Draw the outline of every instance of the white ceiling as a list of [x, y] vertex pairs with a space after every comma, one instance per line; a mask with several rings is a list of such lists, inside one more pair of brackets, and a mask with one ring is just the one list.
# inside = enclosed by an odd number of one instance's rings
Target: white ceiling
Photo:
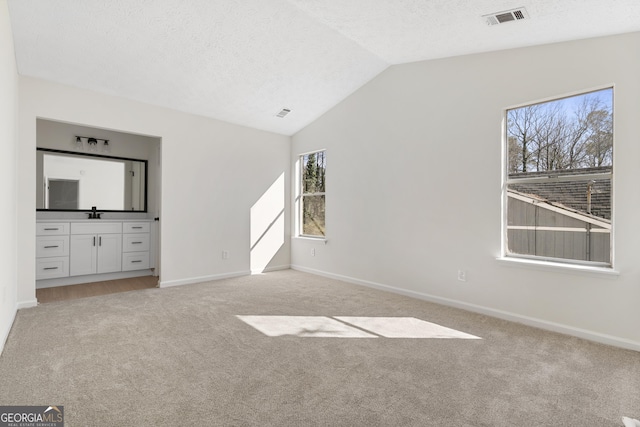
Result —
[[[391, 65], [422, 60], [635, 31], [640, 31], [640, 0], [204, 0], [8, 0], [19, 73], [257, 128], [290, 135], [307, 125]], [[526, 7], [530, 19], [491, 26], [486, 25], [482, 15], [519, 7]], [[283, 119], [275, 116], [284, 107], [293, 111]]]

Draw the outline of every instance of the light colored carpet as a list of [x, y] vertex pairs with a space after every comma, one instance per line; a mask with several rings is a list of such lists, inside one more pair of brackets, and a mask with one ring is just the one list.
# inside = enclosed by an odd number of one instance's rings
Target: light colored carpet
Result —
[[[593, 427], [622, 426], [621, 416], [640, 416], [640, 354], [421, 301], [294, 271], [285, 271], [165, 289], [152, 289], [46, 304], [19, 312], [0, 361], [0, 405], [64, 405], [66, 426], [454, 426], [568, 426]], [[409, 324], [429, 323], [482, 339], [432, 338], [387, 338], [373, 329], [390, 327], [371, 318], [413, 318]], [[297, 332], [268, 336], [244, 321], [241, 316], [312, 316], [315, 323], [302, 325], [307, 336]], [[376, 336], [352, 338], [312, 335], [324, 331], [325, 318]], [[405, 320], [390, 325], [397, 329]]]

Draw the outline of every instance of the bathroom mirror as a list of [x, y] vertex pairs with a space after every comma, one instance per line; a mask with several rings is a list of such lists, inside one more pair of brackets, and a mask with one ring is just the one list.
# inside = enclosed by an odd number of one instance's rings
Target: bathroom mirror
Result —
[[94, 205], [99, 212], [147, 212], [147, 161], [143, 160], [74, 152], [41, 148], [37, 148], [36, 207], [38, 211], [90, 211]]

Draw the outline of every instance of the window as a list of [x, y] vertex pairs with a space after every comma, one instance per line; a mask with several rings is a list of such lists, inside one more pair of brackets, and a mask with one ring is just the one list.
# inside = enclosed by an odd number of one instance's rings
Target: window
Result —
[[611, 266], [612, 206], [613, 138], [613, 89], [609, 88], [580, 95], [506, 110], [506, 161], [505, 246], [506, 256], [528, 257], [555, 261], [604, 266]]
[[325, 185], [326, 151], [318, 151], [300, 156], [299, 167], [300, 182], [299, 183], [300, 192], [298, 202], [298, 216], [299, 222], [298, 231], [298, 235], [310, 237], [325, 237]]

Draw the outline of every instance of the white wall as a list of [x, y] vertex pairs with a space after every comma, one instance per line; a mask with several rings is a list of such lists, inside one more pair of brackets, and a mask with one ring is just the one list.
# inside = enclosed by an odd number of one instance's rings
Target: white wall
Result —
[[[640, 147], [637, 129], [640, 107], [640, 33], [623, 35], [393, 66], [291, 139], [293, 163], [299, 153], [327, 148], [327, 245], [303, 239], [292, 239], [292, 266], [373, 286], [390, 287], [394, 290], [548, 328], [640, 350], [640, 265], [638, 258], [640, 195]], [[495, 260], [501, 255], [502, 118], [505, 107], [615, 84], [615, 123], [614, 204], [615, 266], [618, 276], [539, 267], [533, 268]], [[457, 269], [467, 269], [468, 282], [457, 281]]]
[[0, 157], [0, 224], [3, 224], [3, 235], [0, 241], [0, 353], [3, 348], [13, 322], [16, 311], [17, 293], [17, 260], [16, 251], [17, 239], [16, 228], [17, 222], [16, 199], [17, 180], [16, 175], [16, 159], [17, 133], [16, 128], [18, 101], [18, 79], [8, 10], [6, 0], [0, 0], [0, 95], [0, 149], [2, 153]]
[[[250, 270], [250, 209], [283, 173], [287, 193], [289, 184], [290, 137], [255, 130], [202, 117], [26, 77], [20, 77], [19, 146], [19, 241], [18, 245], [19, 279], [18, 300], [23, 306], [35, 303], [35, 178], [36, 118], [40, 118], [162, 138], [160, 158], [162, 174], [160, 187], [161, 285], [166, 286], [187, 283], [239, 274], [247, 274]], [[286, 225], [282, 243], [270, 256], [267, 268], [288, 267], [290, 258], [288, 232], [289, 217], [288, 198], [283, 197]], [[222, 259], [222, 251], [228, 251], [228, 259]]]

